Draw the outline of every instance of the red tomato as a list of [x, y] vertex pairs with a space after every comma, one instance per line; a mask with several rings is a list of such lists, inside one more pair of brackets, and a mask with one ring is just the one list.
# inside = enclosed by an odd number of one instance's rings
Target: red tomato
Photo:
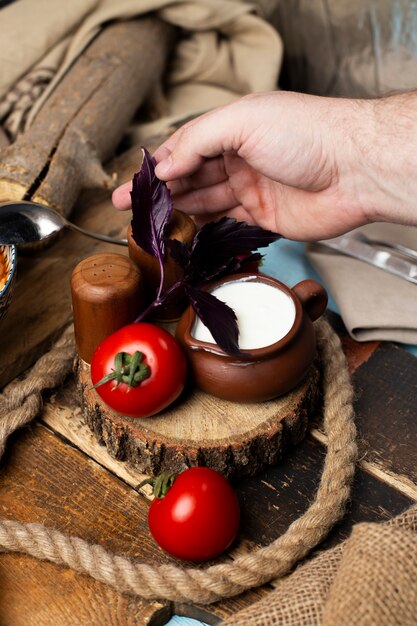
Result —
[[148, 517], [149, 528], [155, 540], [166, 552], [180, 559], [195, 561], [208, 560], [220, 554], [232, 543], [238, 532], [240, 517], [239, 505], [236, 495], [229, 482], [219, 473], [206, 467], [193, 467], [179, 474], [165, 496], [161, 498], [155, 497], [150, 506]]
[[[174, 401], [183, 390], [186, 379], [186, 362], [184, 354], [173, 336], [164, 329], [149, 323], [134, 323], [121, 328], [101, 342], [94, 353], [91, 364], [91, 378], [97, 392], [106, 404], [117, 411], [131, 417], [148, 417], [161, 411]], [[97, 385], [104, 377], [109, 377], [117, 368], [116, 354], [126, 353], [128, 361], [136, 352], [140, 353], [136, 371], [144, 378], [137, 383], [119, 382], [113, 380]], [[129, 366], [125, 367], [124, 381], [129, 377]]]

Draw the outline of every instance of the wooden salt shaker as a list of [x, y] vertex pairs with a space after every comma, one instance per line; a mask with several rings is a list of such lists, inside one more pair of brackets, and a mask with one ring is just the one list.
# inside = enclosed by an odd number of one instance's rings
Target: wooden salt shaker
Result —
[[96, 348], [105, 338], [123, 326], [133, 322], [143, 309], [144, 303], [144, 295], [142, 273], [129, 257], [116, 253], [103, 253], [90, 256], [83, 260], [74, 268], [71, 279], [71, 289], [73, 308], [75, 336], [79, 357], [89, 364]]
[[[129, 256], [141, 270], [144, 280], [146, 293], [145, 297], [147, 303], [151, 302], [157, 291], [160, 280], [160, 269], [158, 260], [154, 257], [142, 249], [134, 240], [132, 236], [132, 229], [129, 225], [127, 233]], [[181, 242], [187, 243], [191, 242], [197, 230], [195, 223], [188, 215], [178, 210], [174, 210], [171, 220], [168, 225], [167, 230], [167, 237], [171, 239], [176, 239]], [[176, 299], [158, 307], [153, 315], [153, 319], [159, 321], [173, 321], [178, 319], [187, 305], [180, 301], [180, 294], [176, 294]], [[181, 277], [182, 271], [180, 267], [172, 258], [168, 249], [164, 265], [164, 290], [168, 289]]]

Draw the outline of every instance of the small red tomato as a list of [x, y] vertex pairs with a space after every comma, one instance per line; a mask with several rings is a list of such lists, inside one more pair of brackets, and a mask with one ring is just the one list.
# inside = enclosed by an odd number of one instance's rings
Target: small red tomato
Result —
[[193, 467], [179, 474], [163, 497], [155, 497], [150, 506], [148, 517], [149, 528], [155, 540], [161, 548], [173, 556], [184, 560], [201, 561], [211, 559], [225, 551], [235, 538], [239, 529], [240, 513], [237, 497], [229, 482], [219, 473], [206, 467]]
[[106, 404], [118, 412], [131, 417], [148, 417], [160, 412], [174, 401], [183, 390], [186, 379], [186, 359], [179, 345], [169, 332], [153, 324], [147, 323], [134, 323], [119, 329], [99, 344], [92, 358], [91, 367], [91, 378], [97, 392]]

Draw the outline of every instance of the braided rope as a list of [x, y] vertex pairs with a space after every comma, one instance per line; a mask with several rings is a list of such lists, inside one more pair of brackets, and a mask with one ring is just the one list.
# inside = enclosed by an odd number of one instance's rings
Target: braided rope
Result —
[[[114, 554], [101, 547], [38, 524], [24, 524], [14, 521], [0, 521], [0, 549], [28, 554], [36, 558], [67, 566], [112, 586], [119, 591], [133, 594], [150, 599], [156, 598], [187, 602], [210, 603], [226, 597], [230, 597], [284, 575], [315, 546], [325, 538], [331, 528], [343, 515], [353, 479], [357, 452], [352, 403], [353, 392], [340, 340], [327, 322], [322, 320], [316, 324], [318, 347], [323, 365], [324, 387], [324, 428], [329, 441], [321, 481], [314, 500], [304, 514], [290, 525], [286, 532], [269, 545], [230, 561], [203, 569], [183, 568], [173, 565], [154, 566]], [[26, 423], [38, 413], [40, 405], [41, 380], [48, 381], [44, 387], [57, 385], [69, 370], [74, 347], [68, 330], [51, 352], [40, 359], [26, 379], [9, 387], [0, 401], [0, 453], [4, 450], [5, 440], [13, 429]], [[61, 362], [65, 353], [67, 358], [59, 377], [52, 366], [58, 353]], [[3, 407], [10, 407], [11, 415], [4, 415]]]
[[0, 459], [3, 455], [7, 438], [17, 429], [27, 424], [38, 415], [42, 407], [42, 391], [55, 388], [60, 385], [71, 371], [75, 350], [73, 330], [70, 325], [64, 332], [54, 346], [52, 350], [41, 357], [23, 380], [16, 380], [7, 385], [0, 396]]

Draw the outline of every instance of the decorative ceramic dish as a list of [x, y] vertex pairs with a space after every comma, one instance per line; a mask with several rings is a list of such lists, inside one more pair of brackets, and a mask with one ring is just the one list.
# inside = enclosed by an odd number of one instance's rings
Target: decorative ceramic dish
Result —
[[16, 252], [16, 247], [13, 245], [0, 245], [0, 320], [6, 314], [12, 294], [14, 281], [16, 274], [16, 263], [17, 259]]

